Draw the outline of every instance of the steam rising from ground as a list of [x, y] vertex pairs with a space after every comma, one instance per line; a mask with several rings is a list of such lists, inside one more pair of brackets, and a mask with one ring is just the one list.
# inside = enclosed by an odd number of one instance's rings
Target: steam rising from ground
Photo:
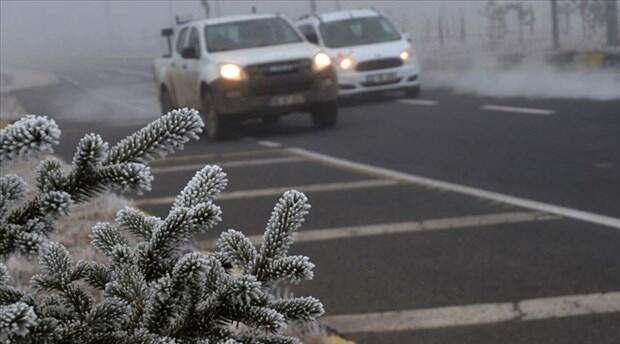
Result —
[[467, 68], [453, 68], [449, 71], [431, 70], [423, 74], [425, 87], [447, 87], [458, 93], [467, 93], [485, 96], [504, 97], [549, 98], [570, 98], [596, 100], [602, 101], [620, 99], [620, 71], [609, 69], [594, 70], [576, 69], [572, 66], [570, 70], [561, 69], [544, 63], [539, 59], [532, 59], [513, 66], [503, 66], [494, 59], [480, 57], [473, 59], [473, 64]]

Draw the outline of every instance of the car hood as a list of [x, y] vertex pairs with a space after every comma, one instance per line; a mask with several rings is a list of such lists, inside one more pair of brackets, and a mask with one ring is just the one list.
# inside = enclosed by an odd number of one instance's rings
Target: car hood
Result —
[[321, 50], [316, 46], [306, 42], [301, 42], [297, 43], [260, 47], [213, 53], [209, 54], [213, 60], [218, 63], [234, 63], [242, 66], [279, 61], [307, 58], [311, 58]]
[[332, 58], [336, 59], [343, 56], [349, 57], [358, 62], [362, 61], [393, 57], [399, 57], [400, 53], [411, 48], [409, 43], [401, 39], [402, 40], [365, 45], [347, 47], [331, 48], [327, 52]]

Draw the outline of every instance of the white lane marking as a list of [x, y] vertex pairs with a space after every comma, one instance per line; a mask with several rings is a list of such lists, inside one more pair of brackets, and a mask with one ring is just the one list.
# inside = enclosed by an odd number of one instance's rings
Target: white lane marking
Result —
[[273, 153], [278, 154], [284, 154], [288, 155], [285, 150], [269, 149], [255, 149], [257, 150], [241, 151], [215, 154], [215, 153], [198, 154], [188, 155], [167, 156], [165, 157], [156, 159], [151, 162], [151, 166], [154, 163], [158, 163], [176, 161], [185, 161], [202, 160], [211, 159], [219, 157], [226, 157], [249, 156], [254, 155], [269, 154]]
[[90, 89], [81, 85], [79, 82], [72, 78], [65, 76], [61, 76], [61, 80], [62, 79], [72, 84], [76, 87], [81, 89], [87, 93], [91, 96], [103, 102], [115, 105], [126, 109], [144, 114], [148, 114], [149, 116], [153, 116], [153, 113], [145, 110], [142, 108], [124, 103], [120, 102], [113, 98], [101, 95]]
[[282, 146], [281, 144], [276, 142], [265, 140], [264, 140], [257, 141], [258, 144], [265, 147], [272, 148], [277, 148]]
[[[537, 212], [508, 212], [504, 213], [498, 213], [468, 216], [412, 221], [344, 227], [318, 229], [310, 230], [303, 230], [295, 234], [295, 243], [329, 240], [333, 240], [369, 236], [386, 235], [393, 234], [426, 231], [435, 231], [468, 228], [513, 223], [519, 223], [533, 221], [542, 221], [558, 219], [558, 216]], [[200, 242], [200, 247], [207, 249], [214, 249], [216, 240]], [[262, 235], [253, 235], [248, 238], [255, 244], [260, 244], [262, 241]]]
[[[350, 182], [341, 182], [321, 184], [316, 184], [292, 186], [236, 191], [222, 193], [217, 199], [221, 200], [238, 199], [261, 197], [280, 195], [285, 192], [292, 189], [304, 192], [320, 192], [346, 190], [381, 187], [397, 185], [399, 183], [394, 180], [366, 180]], [[150, 205], [159, 205], [172, 204], [176, 197], [168, 197], [148, 198], [134, 200], [133, 204], [137, 206]]]
[[376, 313], [325, 316], [322, 321], [344, 333], [407, 331], [477, 325], [490, 324], [511, 321], [515, 322], [569, 317], [574, 316], [600, 314], [620, 312], [620, 292], [611, 292], [607, 293], [599, 293], [530, 299], [517, 302], [494, 303], [407, 310]]
[[518, 107], [503, 106], [495, 105], [485, 105], [480, 108], [486, 110], [493, 111], [510, 112], [527, 114], [540, 115], [551, 115], [555, 113], [555, 110], [530, 108]]
[[154, 76], [152, 73], [139, 71], [129, 69], [113, 68], [105, 68], [109, 71], [111, 71], [117, 73], [131, 75], [152, 79]]
[[299, 155], [308, 159], [351, 170], [360, 172], [379, 177], [391, 179], [445, 190], [520, 207], [549, 213], [583, 221], [587, 222], [620, 229], [620, 219], [609, 216], [551, 204], [527, 199], [486, 190], [443, 181], [401, 172], [389, 169], [351, 161], [322, 154], [299, 148], [286, 148], [289, 152]]
[[405, 104], [419, 105], [426, 106], [432, 106], [437, 105], [437, 101], [430, 100], [416, 99], [401, 99], [397, 101]]
[[223, 168], [240, 167], [249, 166], [268, 165], [297, 162], [304, 161], [304, 159], [297, 157], [284, 157], [280, 158], [260, 159], [234, 161], [216, 162], [197, 164], [156, 167], [151, 168], [152, 173], [164, 173], [188, 171], [196, 171], [202, 168], [206, 165], [217, 165]]

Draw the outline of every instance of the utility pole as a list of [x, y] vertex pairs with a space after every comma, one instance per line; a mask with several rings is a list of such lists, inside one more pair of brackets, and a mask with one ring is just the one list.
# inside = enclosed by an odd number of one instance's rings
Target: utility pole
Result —
[[310, 13], [312, 14], [316, 14], [316, 9], [317, 11], [316, 5], [316, 1], [314, 0], [310, 0]]
[[558, 1], [556, 0], [551, 0], [551, 13], [552, 27], [553, 49], [559, 49], [560, 45], [559, 36], [558, 15]]
[[615, 0], [609, 0], [606, 2], [607, 24], [607, 44], [610, 46], [619, 46], [620, 44], [619, 32], [618, 19], [618, 2]]

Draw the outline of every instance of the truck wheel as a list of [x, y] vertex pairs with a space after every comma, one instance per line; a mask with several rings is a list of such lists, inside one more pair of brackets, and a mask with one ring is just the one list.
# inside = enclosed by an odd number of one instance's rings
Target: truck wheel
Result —
[[280, 120], [280, 116], [269, 115], [262, 117], [262, 121], [265, 127], [270, 129], [275, 127], [279, 122]]
[[416, 98], [419, 96], [420, 92], [420, 86], [412, 86], [414, 87], [409, 87], [405, 89], [405, 96], [409, 98]]
[[202, 98], [202, 108], [203, 114], [205, 118], [206, 124], [205, 122], [207, 136], [211, 139], [218, 140], [225, 138], [226, 128], [225, 122], [221, 115], [218, 114], [215, 107], [213, 103], [213, 97], [210, 91], [206, 90], [203, 90], [201, 100]]
[[173, 110], [173, 107], [171, 98], [169, 93], [167, 89], [163, 88], [160, 93], [160, 103], [162, 114], [165, 114]]
[[331, 128], [336, 124], [338, 116], [338, 106], [336, 101], [331, 101], [333, 102], [322, 103], [315, 106], [311, 113], [311, 117], [314, 124], [317, 128]]

